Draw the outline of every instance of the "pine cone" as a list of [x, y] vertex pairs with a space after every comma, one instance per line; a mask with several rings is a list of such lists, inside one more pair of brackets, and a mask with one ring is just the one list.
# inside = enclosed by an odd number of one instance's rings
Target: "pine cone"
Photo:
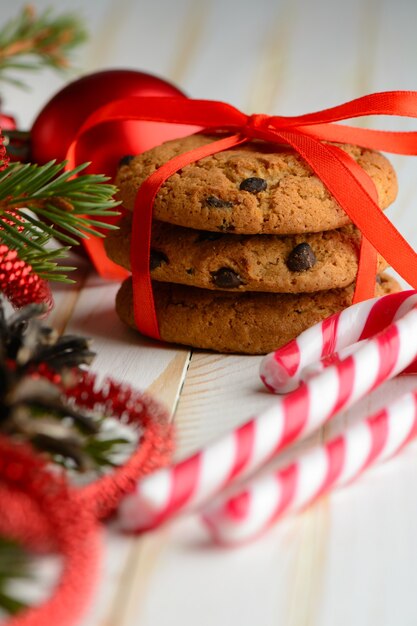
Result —
[[51, 455], [56, 461], [81, 471], [97, 468], [102, 465], [112, 465], [111, 457], [112, 447], [128, 441], [123, 439], [102, 439], [103, 416], [81, 413], [74, 403], [66, 398], [63, 389], [70, 381], [74, 385], [80, 366], [90, 363], [94, 355], [90, 350], [89, 341], [82, 337], [67, 335], [61, 337], [52, 329], [40, 323], [39, 316], [45, 312], [45, 305], [30, 304], [6, 319], [3, 304], [0, 298], [0, 432], [19, 440], [31, 442], [35, 447]]

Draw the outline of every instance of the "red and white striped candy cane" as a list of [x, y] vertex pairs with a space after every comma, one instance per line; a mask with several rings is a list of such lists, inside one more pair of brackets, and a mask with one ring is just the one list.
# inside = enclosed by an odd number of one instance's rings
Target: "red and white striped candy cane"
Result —
[[273, 473], [256, 479], [227, 498], [218, 497], [203, 513], [203, 519], [209, 528], [214, 539], [222, 545], [235, 546], [254, 539], [267, 530], [286, 513], [299, 511], [330, 491], [353, 481], [371, 466], [396, 454], [417, 435], [417, 392], [406, 394], [386, 408], [364, 421], [347, 429], [343, 435], [335, 438], [326, 445], [313, 448], [288, 466]]
[[303, 371], [311, 364], [317, 365], [322, 359], [335, 353], [340, 352], [358, 342], [372, 337], [400, 317], [417, 302], [417, 291], [411, 290], [361, 302], [331, 316], [320, 323], [306, 330], [295, 339], [276, 351], [267, 355], [261, 363], [260, 372], [261, 379], [269, 390], [275, 393], [286, 393], [298, 387]]
[[[296, 390], [284, 397], [275, 398], [270, 408], [219, 440], [171, 467], [160, 470], [139, 482], [135, 491], [123, 500], [119, 509], [119, 522], [124, 529], [134, 531], [145, 530], [156, 526], [176, 513], [196, 508], [241, 476], [246, 475], [258, 468], [285, 447], [316, 429], [342, 409], [347, 407], [386, 380], [401, 372], [417, 355], [417, 293], [413, 291], [389, 296], [355, 305], [335, 322], [322, 322], [308, 331], [313, 346], [321, 345], [324, 334], [334, 349], [348, 346], [348, 338], [354, 342], [377, 331], [381, 332], [361, 345], [355, 353], [327, 368], [320, 374], [304, 383]], [[320, 357], [324, 349], [309, 350], [313, 357]], [[398, 321], [391, 323], [395, 316]]]

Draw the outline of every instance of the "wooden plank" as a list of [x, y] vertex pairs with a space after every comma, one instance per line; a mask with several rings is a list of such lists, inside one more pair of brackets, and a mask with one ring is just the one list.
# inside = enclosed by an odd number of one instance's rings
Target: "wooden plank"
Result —
[[261, 357], [242, 357], [234, 355], [227, 356], [197, 351], [193, 353], [176, 414], [175, 422], [178, 428], [178, 438], [177, 456], [182, 457], [197, 449], [214, 438], [247, 420], [251, 413], [259, 411], [270, 402], [269, 394], [264, 393], [262, 384], [258, 376], [258, 370]]
[[[209, 544], [207, 533], [195, 515], [181, 519], [153, 534], [127, 539], [107, 530], [105, 538], [106, 551], [99, 593], [83, 623], [87, 626], [164, 626], [178, 623], [208, 626], [239, 622], [240, 626], [287, 624], [291, 626], [414, 625], [417, 617], [413, 586], [417, 546], [414, 529], [417, 518], [417, 495], [413, 486], [417, 468], [414, 445], [400, 459], [373, 472], [359, 484], [331, 497], [303, 514], [283, 521], [259, 542], [236, 551], [219, 550]], [[256, 2], [213, 0], [200, 8], [189, 0], [151, 2], [144, 12], [143, 3], [107, 1], [88, 9], [96, 34], [84, 58], [90, 70], [108, 63], [142, 68], [179, 80], [192, 96], [224, 99], [244, 109], [291, 114], [335, 104], [361, 94], [365, 90], [393, 88], [415, 88], [417, 67], [414, 62], [416, 41], [414, 35], [417, 7], [408, 2], [407, 9], [388, 0], [344, 3], [260, 0]], [[94, 369], [148, 389], [175, 411], [179, 435], [178, 456], [183, 456], [273, 402], [258, 381], [259, 357], [218, 356], [198, 351], [191, 358], [188, 351], [151, 342], [123, 328], [115, 316], [113, 301], [117, 285], [106, 284], [82, 269], [80, 289], [60, 290], [54, 320], [60, 329], [92, 335], [98, 354]], [[345, 423], [358, 419], [414, 383], [414, 379], [402, 379], [362, 402], [355, 410], [344, 414], [302, 445], [307, 447], [340, 431]], [[392, 214], [413, 242], [417, 244], [413, 203], [415, 191], [415, 165], [410, 158], [400, 166], [400, 184], [404, 191]], [[39, 92], [46, 89], [47, 79], [39, 81]]]

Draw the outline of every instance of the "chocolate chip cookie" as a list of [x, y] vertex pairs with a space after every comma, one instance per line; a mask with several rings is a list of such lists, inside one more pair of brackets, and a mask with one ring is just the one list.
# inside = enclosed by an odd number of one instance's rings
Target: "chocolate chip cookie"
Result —
[[[220, 352], [254, 354], [264, 354], [280, 347], [307, 328], [328, 316], [350, 305], [352, 301], [353, 285], [346, 288], [307, 294], [228, 293], [154, 282], [154, 291], [156, 310], [161, 338], [167, 341]], [[116, 309], [122, 321], [135, 328], [133, 309], [133, 296], [131, 279], [127, 279], [121, 286], [116, 299]], [[375, 286], [375, 295], [383, 295], [401, 290], [399, 284], [392, 278], [383, 274]]]
[[[352, 225], [336, 230], [310, 234], [288, 236], [266, 235], [235, 235], [193, 230], [155, 221], [153, 225], [150, 262], [151, 276], [156, 281], [171, 282], [208, 289], [235, 291], [253, 291], [290, 293], [307, 292], [345, 287], [353, 282], [357, 273], [360, 233]], [[127, 215], [120, 223], [120, 230], [111, 232], [105, 240], [106, 250], [111, 260], [130, 270], [131, 215]], [[387, 264], [380, 256], [378, 271], [385, 269]]]
[[[202, 159], [185, 167], [166, 181], [158, 192], [154, 205], [154, 217], [162, 221], [199, 230], [240, 234], [295, 234], [336, 229], [350, 223], [349, 219], [305, 161], [296, 153], [287, 147], [253, 142]], [[123, 163], [120, 167], [115, 181], [120, 190], [119, 197], [127, 209], [133, 210], [136, 193], [141, 183], [165, 162], [182, 153], [213, 141], [216, 137], [200, 134], [167, 142]], [[347, 144], [341, 146], [371, 177], [376, 187], [380, 207], [384, 209], [396, 198], [397, 186], [395, 173], [389, 161], [378, 152]]]

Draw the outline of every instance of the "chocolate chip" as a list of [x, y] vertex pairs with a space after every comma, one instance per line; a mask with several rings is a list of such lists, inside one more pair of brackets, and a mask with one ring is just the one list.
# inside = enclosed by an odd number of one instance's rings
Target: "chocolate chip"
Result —
[[134, 158], [134, 156], [132, 155], [124, 155], [119, 161], [119, 166], [126, 165], [128, 165]]
[[309, 244], [305, 243], [301, 243], [294, 248], [289, 255], [286, 262], [287, 266], [291, 272], [298, 272], [305, 271], [311, 268], [316, 264], [317, 260], [312, 249]]
[[186, 272], [188, 275], [193, 275], [194, 273], [194, 268], [188, 268], [187, 267]]
[[158, 250], [152, 249], [151, 248], [150, 257], [150, 271], [154, 270], [158, 268], [163, 264], [168, 264], [169, 262], [168, 257], [162, 252]]
[[231, 208], [233, 205], [233, 203], [229, 201], [222, 200], [219, 198], [215, 196], [208, 196], [205, 200], [205, 204], [210, 207], [215, 208]]
[[235, 231], [235, 226], [225, 221], [222, 221], [224, 222], [220, 225], [218, 227], [219, 230], [224, 233], [227, 233]]
[[240, 286], [243, 282], [239, 275], [233, 270], [227, 267], [223, 267], [216, 271], [211, 273], [213, 282], [215, 285], [221, 288], [236, 288]]
[[221, 238], [222, 237], [222, 233], [215, 232], [201, 231], [197, 237], [195, 241], [196, 243], [208, 241], [215, 241]]
[[240, 185], [240, 190], [247, 191], [251, 193], [256, 194], [267, 189], [267, 183], [264, 179], [257, 177], [251, 177], [242, 181]]

